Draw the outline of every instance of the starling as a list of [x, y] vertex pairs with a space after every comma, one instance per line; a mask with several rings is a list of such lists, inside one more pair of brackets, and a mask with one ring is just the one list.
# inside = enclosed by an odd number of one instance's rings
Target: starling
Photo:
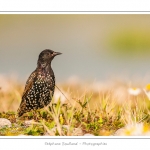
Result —
[[51, 67], [51, 62], [56, 55], [60, 55], [62, 53], [58, 52], [55, 52], [49, 49], [44, 49], [39, 55], [38, 61], [37, 62], [37, 66], [36, 70], [32, 72], [27, 81], [25, 87], [20, 105], [18, 111], [18, 115], [19, 117], [23, 115], [23, 114], [32, 110], [36, 110], [44, 107], [48, 105], [51, 101], [54, 93], [55, 87], [55, 78], [54, 73]]

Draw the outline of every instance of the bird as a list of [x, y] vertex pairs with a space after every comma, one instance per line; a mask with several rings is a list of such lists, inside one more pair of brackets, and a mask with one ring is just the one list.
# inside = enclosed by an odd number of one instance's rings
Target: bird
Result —
[[52, 51], [54, 50], [48, 49], [44, 49], [39, 55], [36, 68], [31, 74], [27, 80], [25, 86], [21, 102], [17, 111], [18, 113], [18, 117], [22, 116], [24, 113], [43, 108], [50, 104], [51, 101], [54, 94], [55, 86], [55, 76], [51, 66], [51, 63], [55, 56], [62, 54], [63, 53], [57, 52]]

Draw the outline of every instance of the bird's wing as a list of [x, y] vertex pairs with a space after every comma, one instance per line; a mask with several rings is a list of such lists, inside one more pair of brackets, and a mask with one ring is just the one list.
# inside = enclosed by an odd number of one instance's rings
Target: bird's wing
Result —
[[22, 98], [22, 100], [25, 96], [26, 98], [26, 96], [31, 88], [32, 88], [34, 82], [36, 77], [37, 77], [37, 74], [35, 70], [34, 72], [32, 72], [27, 81], [25, 87]]
[[26, 111], [25, 112], [26, 106], [26, 101], [25, 100], [28, 93], [32, 87], [35, 80], [36, 80], [37, 74], [35, 70], [34, 72], [32, 72], [27, 81], [25, 87], [22, 98], [22, 100], [19, 107], [17, 111], [18, 111], [18, 115], [20, 116], [24, 114]]
[[27, 102], [22, 100], [20, 105], [17, 111], [18, 113], [19, 118], [21, 116], [25, 113], [26, 103]]

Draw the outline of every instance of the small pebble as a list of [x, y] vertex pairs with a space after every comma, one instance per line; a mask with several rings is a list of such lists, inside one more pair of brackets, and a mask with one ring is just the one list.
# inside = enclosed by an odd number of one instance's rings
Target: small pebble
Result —
[[2, 128], [6, 126], [11, 127], [11, 123], [8, 119], [2, 118], [0, 118], [0, 128]]

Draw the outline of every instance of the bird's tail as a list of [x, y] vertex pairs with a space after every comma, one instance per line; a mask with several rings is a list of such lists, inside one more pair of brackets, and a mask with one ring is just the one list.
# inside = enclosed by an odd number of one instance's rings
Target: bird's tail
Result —
[[21, 117], [24, 113], [20, 108], [17, 110], [18, 116], [19, 117]]

